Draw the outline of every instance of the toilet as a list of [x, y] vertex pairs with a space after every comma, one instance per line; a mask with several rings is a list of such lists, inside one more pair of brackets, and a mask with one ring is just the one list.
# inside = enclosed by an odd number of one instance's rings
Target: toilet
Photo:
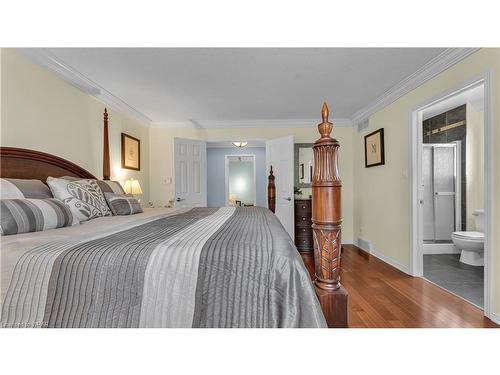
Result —
[[452, 233], [452, 240], [455, 246], [461, 251], [460, 262], [474, 266], [484, 266], [484, 209], [476, 209], [473, 214], [475, 222], [476, 231], [460, 231]]

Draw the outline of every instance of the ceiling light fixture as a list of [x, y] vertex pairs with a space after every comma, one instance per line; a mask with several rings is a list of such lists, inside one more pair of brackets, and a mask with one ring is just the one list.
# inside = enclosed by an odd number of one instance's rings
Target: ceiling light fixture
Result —
[[232, 142], [232, 143], [235, 147], [242, 148], [248, 145], [248, 142], [244, 142], [241, 141], [237, 142]]

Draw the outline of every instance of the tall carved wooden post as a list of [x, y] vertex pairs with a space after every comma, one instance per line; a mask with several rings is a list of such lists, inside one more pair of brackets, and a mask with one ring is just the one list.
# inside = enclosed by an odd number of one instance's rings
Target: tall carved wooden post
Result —
[[268, 207], [274, 214], [275, 212], [276, 196], [275, 177], [273, 174], [273, 170], [271, 165], [270, 170], [268, 178], [268, 185], [267, 189], [268, 197]]
[[314, 169], [312, 181], [312, 222], [314, 246], [315, 284], [317, 293], [328, 323], [329, 327], [348, 327], [347, 293], [340, 283], [340, 268], [341, 226], [342, 221], [341, 212], [341, 183], [338, 166], [338, 156], [339, 142], [330, 136], [333, 126], [328, 120], [329, 110], [325, 102], [322, 109], [322, 123], [317, 126], [322, 137], [313, 145], [314, 161]]
[[110, 162], [109, 147], [108, 124], [108, 115], [107, 110], [105, 107], [104, 116], [104, 123], [103, 146], [103, 179], [106, 180], [110, 180]]

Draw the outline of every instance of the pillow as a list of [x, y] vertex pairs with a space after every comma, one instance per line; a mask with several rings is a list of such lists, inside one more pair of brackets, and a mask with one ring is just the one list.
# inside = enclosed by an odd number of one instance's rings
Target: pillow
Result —
[[73, 215], [69, 207], [59, 200], [52, 198], [47, 199], [4, 199], [0, 200], [0, 231], [1, 235], [9, 235], [21, 233], [41, 231], [49, 229], [71, 226], [80, 223]]
[[131, 195], [127, 195], [111, 193], [105, 192], [104, 194], [113, 215], [131, 215], [144, 212], [138, 200]]
[[0, 199], [20, 199], [24, 198], [35, 199], [39, 199], [54, 198], [50, 190], [42, 181], [34, 179], [20, 179], [0, 178]]
[[124, 195], [126, 194], [123, 188], [120, 183], [116, 181], [106, 180], [98, 180], [97, 182], [101, 189], [104, 193], [109, 192], [107, 193], [112, 193]]
[[103, 194], [96, 180], [90, 179], [83, 179], [76, 181], [72, 181], [62, 178], [47, 177], [47, 182], [55, 198], [59, 199], [69, 206], [74, 216], [80, 221], [86, 221], [97, 217], [106, 216], [110, 216], [111, 212], [107, 204]]
[[[97, 182], [102, 191], [102, 192], [106, 192], [120, 194], [125, 194], [125, 192], [122, 187], [120, 183], [116, 181], [106, 180], [97, 180]], [[60, 178], [62, 178], [67, 180], [74, 181], [82, 180], [82, 178], [70, 176], [64, 176]]]

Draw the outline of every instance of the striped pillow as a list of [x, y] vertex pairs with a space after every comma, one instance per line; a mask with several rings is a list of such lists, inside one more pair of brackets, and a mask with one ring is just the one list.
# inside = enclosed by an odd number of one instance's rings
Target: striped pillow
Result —
[[121, 215], [131, 215], [144, 212], [142, 208], [139, 201], [131, 195], [127, 195], [111, 193], [105, 192], [104, 194], [110, 208], [114, 216]]
[[125, 192], [122, 187], [120, 183], [116, 181], [106, 180], [97, 180], [97, 182], [99, 186], [104, 193], [113, 193], [118, 194], [125, 195]]
[[21, 199], [25, 198], [34, 199], [40, 199], [53, 198], [51, 191], [42, 181], [34, 179], [20, 179], [0, 178], [0, 199]]
[[80, 223], [74, 216], [69, 208], [64, 203], [57, 199], [50, 198], [48, 199], [4, 199], [0, 200], [0, 231], [1, 235], [9, 235], [21, 233], [33, 232], [69, 226]]
[[[96, 180], [99, 186], [103, 192], [106, 192], [120, 194], [125, 194], [125, 192], [122, 187], [120, 183], [118, 181], [104, 180]], [[62, 179], [65, 179], [71, 181], [75, 181], [82, 180], [82, 178], [70, 176], [63, 176]]]

